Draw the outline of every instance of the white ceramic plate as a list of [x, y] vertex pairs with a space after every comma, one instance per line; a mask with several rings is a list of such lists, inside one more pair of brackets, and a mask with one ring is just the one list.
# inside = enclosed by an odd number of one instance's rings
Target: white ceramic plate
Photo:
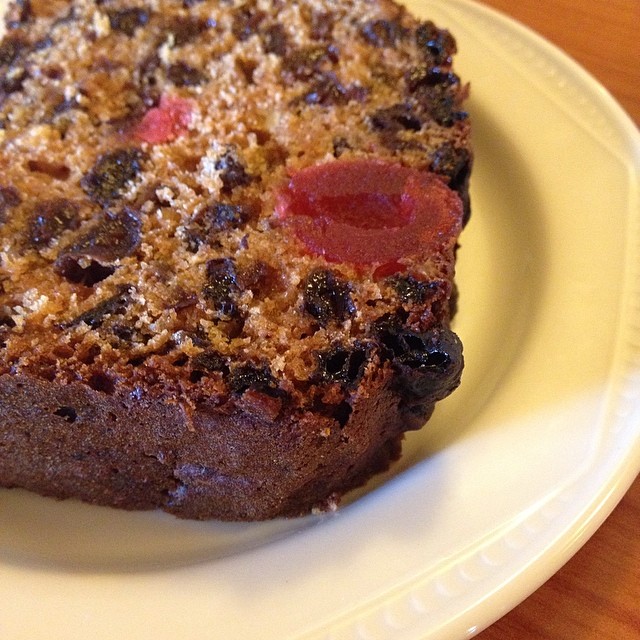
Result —
[[490, 624], [546, 580], [584, 543], [617, 503], [640, 469], [640, 219], [638, 185], [640, 146], [638, 131], [600, 85], [557, 50], [527, 30], [493, 12], [461, 0], [414, 1], [411, 8], [453, 30], [460, 47], [458, 70], [474, 84], [470, 108], [474, 118], [477, 161], [473, 184], [474, 216], [462, 239], [459, 270], [461, 305], [456, 327], [465, 342], [467, 366], [462, 387], [439, 408], [428, 429], [409, 436], [403, 461], [331, 517], [242, 525], [180, 522], [159, 513], [130, 514], [72, 503], [53, 502], [18, 491], [0, 491], [0, 637], [7, 640], [163, 639], [288, 640], [416, 640], [466, 637]]

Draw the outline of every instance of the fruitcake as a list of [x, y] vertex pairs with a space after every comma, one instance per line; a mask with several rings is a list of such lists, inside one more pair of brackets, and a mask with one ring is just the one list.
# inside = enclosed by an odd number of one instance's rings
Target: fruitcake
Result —
[[469, 216], [469, 179], [473, 157], [465, 101], [469, 89], [452, 68], [457, 43], [449, 31], [389, 0], [15, 0], [6, 7], [0, 57], [0, 486], [127, 509], [161, 509], [183, 518], [251, 521], [335, 509], [340, 497], [398, 459], [404, 432], [422, 427], [438, 402], [458, 387], [463, 366], [462, 344], [450, 326], [456, 303], [454, 274], [459, 235]]

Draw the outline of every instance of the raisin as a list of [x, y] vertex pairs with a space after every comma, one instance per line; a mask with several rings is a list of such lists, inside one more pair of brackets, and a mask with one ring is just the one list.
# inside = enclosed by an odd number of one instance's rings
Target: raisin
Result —
[[241, 227], [250, 219], [252, 212], [250, 206], [239, 204], [233, 204], [217, 202], [205, 208], [202, 214], [206, 222], [207, 229], [214, 232], [224, 231]]
[[55, 267], [56, 272], [67, 280], [76, 284], [81, 284], [85, 286], [90, 287], [104, 280], [115, 273], [115, 266], [111, 265], [104, 265], [95, 260], [91, 260], [86, 264], [75, 257], [71, 256], [63, 255], [56, 260]]
[[262, 392], [268, 395], [276, 396], [281, 394], [277, 382], [273, 376], [268, 365], [257, 366], [252, 364], [245, 364], [237, 367], [231, 370], [228, 380], [228, 384], [231, 391], [235, 393], [241, 394], [250, 389]]
[[119, 339], [125, 342], [129, 343], [133, 341], [135, 334], [135, 330], [131, 327], [121, 323], [114, 323], [111, 327], [111, 332]]
[[416, 43], [428, 61], [436, 65], [451, 64], [451, 59], [457, 48], [455, 40], [451, 34], [445, 30], [438, 29], [433, 22], [427, 21], [419, 26], [416, 31]]
[[111, 262], [131, 255], [136, 249], [140, 242], [141, 222], [136, 213], [129, 209], [125, 209], [116, 213], [106, 212], [98, 223], [94, 225], [72, 243], [73, 244], [64, 250], [67, 255], [81, 256], [107, 262]]
[[410, 275], [395, 275], [389, 278], [389, 283], [396, 291], [402, 302], [407, 303], [416, 303], [420, 304], [425, 302], [430, 294], [438, 287], [438, 283], [420, 280]]
[[[140, 242], [141, 222], [133, 211], [126, 209], [118, 213], [105, 212], [101, 220], [79, 236], [69, 245], [62, 250], [56, 260], [55, 265], [57, 272], [70, 281], [91, 286], [112, 274], [115, 270], [114, 261], [133, 254]], [[89, 262], [89, 266], [82, 266], [85, 262]]]
[[5, 327], [10, 329], [16, 327], [16, 324], [12, 317], [3, 312], [0, 312], [0, 327]]
[[29, 76], [25, 69], [21, 68], [9, 68], [11, 69], [0, 78], [0, 96], [3, 94], [8, 95], [22, 90], [24, 82], [26, 81]]
[[142, 169], [143, 154], [138, 149], [117, 149], [119, 150], [102, 155], [91, 170], [81, 179], [81, 186], [93, 201], [103, 206], [109, 205], [120, 196], [120, 192], [130, 180], [134, 179]]
[[405, 399], [411, 402], [434, 402], [445, 397], [459, 384], [463, 365], [462, 345], [457, 335], [447, 328], [436, 328], [424, 333], [420, 333], [392, 326], [388, 326], [378, 333], [378, 338], [390, 358], [397, 375], [396, 388]]
[[27, 164], [29, 171], [43, 174], [60, 181], [65, 181], [70, 177], [71, 171], [69, 167], [60, 163], [55, 163], [39, 159], [34, 160], [29, 160]]
[[161, 65], [161, 60], [157, 54], [152, 54], [141, 61], [136, 70], [137, 82], [138, 89], [143, 102], [148, 107], [153, 107], [157, 105], [160, 99], [161, 91], [158, 85], [158, 80], [157, 73]]
[[121, 32], [130, 37], [134, 36], [136, 29], [145, 26], [149, 20], [149, 12], [142, 8], [134, 7], [118, 11], [109, 11], [108, 14], [110, 25], [113, 30]]
[[311, 15], [311, 38], [317, 40], [330, 40], [331, 38], [335, 21], [335, 17], [330, 13], [319, 12], [313, 11]]
[[394, 134], [402, 130], [419, 131], [422, 127], [422, 122], [416, 115], [411, 106], [405, 103], [399, 103], [392, 106], [379, 109], [371, 115], [370, 122], [373, 129], [386, 134]]
[[115, 293], [91, 309], [62, 325], [62, 328], [69, 328], [84, 323], [88, 325], [91, 329], [97, 329], [111, 316], [125, 315], [131, 300], [131, 295], [135, 288], [128, 285], [119, 285]]
[[177, 17], [172, 21], [168, 27], [168, 32], [172, 34], [174, 46], [179, 47], [191, 42], [195, 40], [215, 23], [210, 20], [206, 20], [189, 17]]
[[333, 153], [334, 157], [338, 158], [347, 150], [352, 149], [347, 139], [343, 137], [336, 137], [333, 141]]
[[331, 72], [318, 74], [307, 93], [303, 94], [300, 99], [307, 104], [317, 104], [322, 106], [341, 105], [346, 104], [352, 100], [361, 101], [365, 99], [367, 93], [365, 89], [356, 85], [350, 85], [348, 88], [342, 85], [335, 74]]
[[33, 45], [33, 49], [36, 51], [40, 51], [45, 50], [53, 46], [53, 38], [47, 36], [37, 41]]
[[272, 266], [262, 261], [258, 260], [239, 270], [238, 281], [242, 289], [250, 289], [255, 298], [269, 293], [278, 285], [279, 277], [279, 272]]
[[52, 114], [54, 117], [75, 109], [82, 110], [83, 108], [78, 102], [75, 98], [69, 99], [69, 100], [62, 98], [53, 108]]
[[380, 19], [369, 21], [363, 25], [360, 31], [361, 34], [368, 43], [378, 48], [393, 47], [396, 45], [397, 41], [406, 35], [406, 30], [396, 21], [392, 21]]
[[215, 162], [214, 168], [220, 172], [220, 177], [222, 181], [222, 194], [229, 194], [237, 187], [248, 185], [252, 181], [252, 177], [248, 174], [245, 167], [232, 149], [227, 149], [223, 155]]
[[470, 152], [464, 148], [457, 148], [453, 144], [446, 142], [436, 149], [433, 155], [432, 160], [431, 170], [437, 174], [445, 176], [449, 178], [449, 186], [456, 190], [465, 185], [469, 175], [471, 158]]
[[230, 258], [214, 259], [207, 262], [206, 271], [206, 281], [203, 291], [203, 295], [206, 301], [210, 303], [216, 311], [223, 316], [229, 318], [237, 315], [238, 311], [235, 299], [240, 292], [240, 288], [237, 281], [237, 275], [234, 261]]
[[257, 33], [260, 25], [266, 17], [264, 13], [256, 8], [255, 2], [248, 2], [238, 8], [238, 10], [233, 14], [232, 31], [233, 35], [240, 41], [245, 41], [253, 35]]
[[286, 54], [288, 45], [286, 32], [281, 24], [275, 24], [268, 27], [262, 34], [262, 39], [264, 51], [267, 53], [272, 53], [281, 57]]
[[21, 200], [20, 196], [16, 188], [12, 186], [0, 186], [0, 224], [6, 220], [6, 214], [9, 209], [15, 207], [20, 204]]
[[355, 312], [355, 306], [351, 298], [349, 286], [335, 275], [334, 271], [320, 269], [311, 273], [304, 283], [304, 310], [316, 319], [323, 326], [334, 320], [340, 322], [346, 319]]
[[5, 38], [0, 44], [0, 65], [11, 65], [17, 60], [21, 53], [25, 50], [26, 46], [25, 42], [17, 38]]
[[309, 79], [315, 74], [323, 70], [325, 66], [338, 62], [339, 56], [337, 48], [333, 45], [315, 45], [309, 47], [295, 50], [285, 57], [283, 61], [283, 72], [287, 75], [299, 80]]
[[41, 202], [36, 205], [29, 223], [29, 240], [32, 245], [38, 247], [47, 245], [61, 234], [65, 229], [77, 228], [79, 207], [75, 202], [61, 198]]
[[460, 79], [455, 73], [441, 69], [440, 67], [430, 67], [426, 65], [422, 65], [417, 67], [413, 67], [405, 76], [407, 87], [410, 92], [415, 92], [421, 87], [433, 87], [437, 85], [442, 85], [448, 87], [460, 85]]
[[225, 358], [218, 352], [210, 349], [198, 354], [191, 359], [191, 365], [193, 370], [202, 370], [210, 372], [214, 372], [219, 371], [224, 373], [228, 372], [228, 367]]
[[426, 110], [437, 123], [445, 127], [451, 127], [455, 122], [466, 119], [468, 116], [467, 112], [457, 110], [457, 97], [443, 85], [436, 85], [432, 87], [423, 87], [418, 94], [421, 107]]
[[179, 62], [170, 65], [167, 70], [167, 77], [174, 85], [179, 87], [190, 86], [196, 86], [201, 84], [206, 81], [206, 76], [199, 70], [183, 62]]
[[333, 346], [330, 350], [317, 353], [318, 366], [316, 376], [321, 382], [336, 382], [352, 388], [357, 386], [363, 375], [372, 353], [372, 345], [364, 343], [356, 343], [351, 346]]

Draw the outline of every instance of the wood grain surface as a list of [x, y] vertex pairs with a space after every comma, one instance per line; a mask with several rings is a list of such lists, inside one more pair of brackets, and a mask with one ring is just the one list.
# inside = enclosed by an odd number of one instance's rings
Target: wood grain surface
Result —
[[[638, 478], [616, 509], [584, 547], [554, 576], [520, 605], [476, 637], [480, 640], [640, 640], [640, 478]], [[525, 24], [561, 48], [592, 74], [618, 101], [636, 123], [640, 125], [640, 0], [484, 0], [484, 4], [493, 7]]]

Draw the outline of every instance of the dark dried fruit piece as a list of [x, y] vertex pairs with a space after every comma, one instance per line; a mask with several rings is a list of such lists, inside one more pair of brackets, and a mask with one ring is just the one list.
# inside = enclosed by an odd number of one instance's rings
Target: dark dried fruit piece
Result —
[[366, 89], [357, 85], [344, 86], [333, 72], [325, 72], [327, 73], [318, 74], [307, 92], [299, 98], [307, 104], [317, 104], [322, 106], [343, 105], [353, 100], [360, 102], [366, 98], [367, 93]]
[[311, 15], [311, 38], [317, 40], [330, 40], [335, 22], [335, 16], [330, 13], [320, 12], [313, 11]]
[[73, 243], [64, 250], [64, 255], [92, 258], [100, 261], [111, 262], [131, 255], [139, 245], [140, 240], [141, 222], [136, 213], [128, 208], [118, 212], [105, 212], [100, 221], [78, 237]]
[[446, 87], [457, 86], [460, 84], [460, 78], [454, 73], [439, 67], [431, 67], [426, 65], [422, 65], [411, 69], [405, 76], [407, 87], [410, 92], [414, 92], [418, 90], [422, 87], [433, 87], [437, 85], [442, 85]]
[[262, 35], [263, 48], [266, 53], [272, 53], [279, 56], [283, 56], [286, 54], [288, 44], [286, 32], [284, 28], [281, 24], [274, 24], [265, 29]]
[[424, 117], [430, 117], [442, 126], [450, 127], [456, 122], [467, 118], [469, 114], [459, 109], [460, 97], [459, 86], [457, 82], [457, 76], [447, 74], [448, 81], [432, 84], [427, 80], [423, 82], [416, 81], [408, 84], [407, 89], [414, 88], [410, 93], [409, 102], [414, 105], [415, 112]]
[[250, 389], [264, 393], [268, 395], [277, 396], [282, 394], [275, 379], [272, 374], [268, 365], [265, 364], [260, 366], [251, 364], [247, 364], [232, 369], [228, 378], [228, 385], [231, 391], [235, 393], [241, 394]]
[[304, 80], [311, 78], [316, 73], [327, 70], [326, 68], [338, 62], [339, 58], [339, 54], [337, 48], [333, 45], [316, 45], [295, 50], [285, 57], [283, 61], [283, 71], [286, 75], [290, 75], [293, 79]]
[[372, 128], [384, 134], [394, 134], [402, 130], [419, 131], [422, 127], [422, 122], [417, 116], [414, 109], [408, 104], [404, 103], [400, 103], [389, 107], [379, 109], [371, 115], [370, 120]]
[[145, 9], [138, 7], [134, 7], [117, 11], [111, 11], [107, 12], [112, 29], [123, 33], [130, 37], [132, 37], [137, 29], [146, 25], [149, 20], [149, 12]]
[[351, 149], [351, 147], [347, 139], [343, 137], [336, 137], [333, 141], [333, 155], [337, 158], [341, 156], [346, 150]]
[[5, 327], [10, 329], [15, 327], [17, 325], [16, 324], [12, 317], [3, 312], [0, 312], [0, 327]]
[[69, 328], [77, 325], [83, 323], [87, 324], [91, 329], [97, 329], [110, 317], [124, 315], [131, 301], [131, 295], [135, 289], [129, 285], [119, 285], [114, 294], [97, 305], [68, 322], [63, 325], [63, 328]]
[[77, 228], [79, 207], [76, 203], [70, 200], [60, 198], [39, 202], [36, 206], [29, 222], [28, 237], [31, 244], [36, 247], [47, 246], [53, 239], [58, 237], [64, 230]]
[[357, 386], [363, 375], [372, 353], [372, 345], [358, 342], [348, 346], [335, 346], [327, 351], [317, 353], [318, 365], [317, 376], [320, 381], [327, 382], [336, 382], [352, 388]]
[[148, 107], [156, 106], [160, 99], [161, 95], [161, 90], [158, 85], [159, 79], [158, 77], [161, 66], [161, 61], [157, 53], [155, 53], [143, 59], [137, 67], [134, 75], [140, 96], [144, 104]]
[[71, 171], [69, 167], [63, 164], [51, 162], [39, 159], [27, 161], [27, 168], [32, 172], [41, 173], [50, 177], [56, 180], [65, 181], [70, 177]]
[[11, 67], [7, 72], [0, 77], [0, 96], [4, 94], [8, 95], [22, 90], [24, 82], [26, 81], [29, 76], [26, 70], [20, 67]]
[[238, 157], [233, 149], [227, 149], [223, 155], [215, 162], [214, 166], [216, 170], [220, 171], [220, 177], [222, 181], [222, 194], [229, 194], [237, 187], [248, 185], [254, 179], [247, 172], [245, 167]]
[[388, 325], [378, 333], [378, 338], [387, 352], [398, 375], [396, 386], [398, 392], [411, 402], [434, 402], [444, 398], [459, 385], [463, 364], [462, 345], [457, 335], [447, 328], [436, 328], [424, 333], [419, 333], [409, 330]]
[[425, 302], [428, 296], [438, 288], [438, 282], [419, 280], [411, 275], [395, 275], [389, 278], [389, 284], [394, 287], [401, 301], [405, 303], [416, 303], [420, 304]]
[[234, 204], [217, 202], [206, 207], [201, 214], [204, 220], [207, 231], [216, 232], [239, 228], [245, 224], [251, 217], [253, 212], [249, 206], [240, 204]]
[[203, 83], [206, 79], [205, 73], [181, 61], [169, 66], [166, 73], [168, 80], [178, 87], [191, 86], [196, 86]]
[[211, 372], [228, 372], [228, 367], [225, 358], [217, 351], [210, 349], [198, 354], [191, 359], [191, 366], [193, 370], [197, 370]]
[[6, 38], [0, 42], [0, 65], [10, 65], [14, 63], [22, 52], [26, 49], [27, 45], [22, 39], [16, 38]]
[[230, 258], [210, 260], [207, 264], [206, 273], [206, 281], [203, 291], [203, 296], [221, 316], [230, 318], [236, 315], [238, 311], [235, 299], [240, 292], [240, 288], [237, 281], [237, 275], [234, 261]]
[[406, 29], [401, 26], [397, 21], [392, 21], [380, 19], [369, 21], [363, 25], [360, 32], [366, 41], [374, 46], [379, 48], [390, 47], [394, 47], [399, 40], [406, 35]]
[[81, 181], [81, 186], [93, 201], [103, 206], [109, 205], [120, 196], [120, 192], [130, 180], [134, 179], [142, 169], [142, 162], [144, 155], [138, 149], [119, 149], [101, 156], [89, 173], [85, 175]]
[[[55, 268], [62, 276], [71, 281], [91, 286], [112, 274], [115, 270], [114, 262], [132, 254], [140, 243], [141, 222], [135, 213], [128, 209], [116, 213], [106, 212], [98, 223], [93, 225], [62, 250], [55, 263]], [[88, 262], [88, 266], [83, 266]]]
[[439, 29], [433, 22], [427, 21], [419, 26], [416, 31], [416, 42], [429, 62], [436, 65], [451, 64], [451, 58], [456, 52], [456, 42], [452, 35], [446, 30]]
[[315, 318], [321, 325], [325, 325], [332, 321], [342, 322], [355, 312], [355, 306], [352, 300], [348, 284], [343, 281], [331, 270], [320, 269], [311, 273], [304, 283], [304, 291], [303, 295], [304, 303], [304, 310]]
[[20, 204], [21, 200], [19, 193], [15, 187], [11, 186], [0, 186], [0, 224], [6, 220], [6, 214], [8, 210]]
[[255, 2], [248, 2], [238, 8], [238, 10], [233, 14], [232, 31], [233, 35], [241, 41], [245, 41], [253, 35], [257, 33], [260, 25], [266, 17], [264, 13], [256, 8]]
[[471, 210], [471, 206], [468, 185], [471, 173], [472, 157], [468, 149], [456, 147], [447, 142], [440, 146], [435, 152], [433, 156], [431, 170], [435, 173], [445, 176], [449, 179], [449, 187], [458, 192], [463, 202], [464, 214], [463, 224], [467, 222], [470, 216]]
[[464, 186], [469, 177], [470, 169], [471, 156], [468, 149], [456, 147], [448, 141], [436, 149], [433, 155], [432, 160], [431, 170], [437, 174], [445, 176], [449, 178], [449, 186], [453, 189], [458, 189]]
[[214, 21], [190, 17], [177, 17], [169, 24], [166, 30], [173, 36], [173, 44], [177, 47], [182, 46], [197, 39], [203, 33], [214, 25]]
[[33, 45], [33, 49], [36, 51], [40, 51], [45, 50], [49, 48], [53, 45], [53, 38], [47, 36], [37, 41]]

